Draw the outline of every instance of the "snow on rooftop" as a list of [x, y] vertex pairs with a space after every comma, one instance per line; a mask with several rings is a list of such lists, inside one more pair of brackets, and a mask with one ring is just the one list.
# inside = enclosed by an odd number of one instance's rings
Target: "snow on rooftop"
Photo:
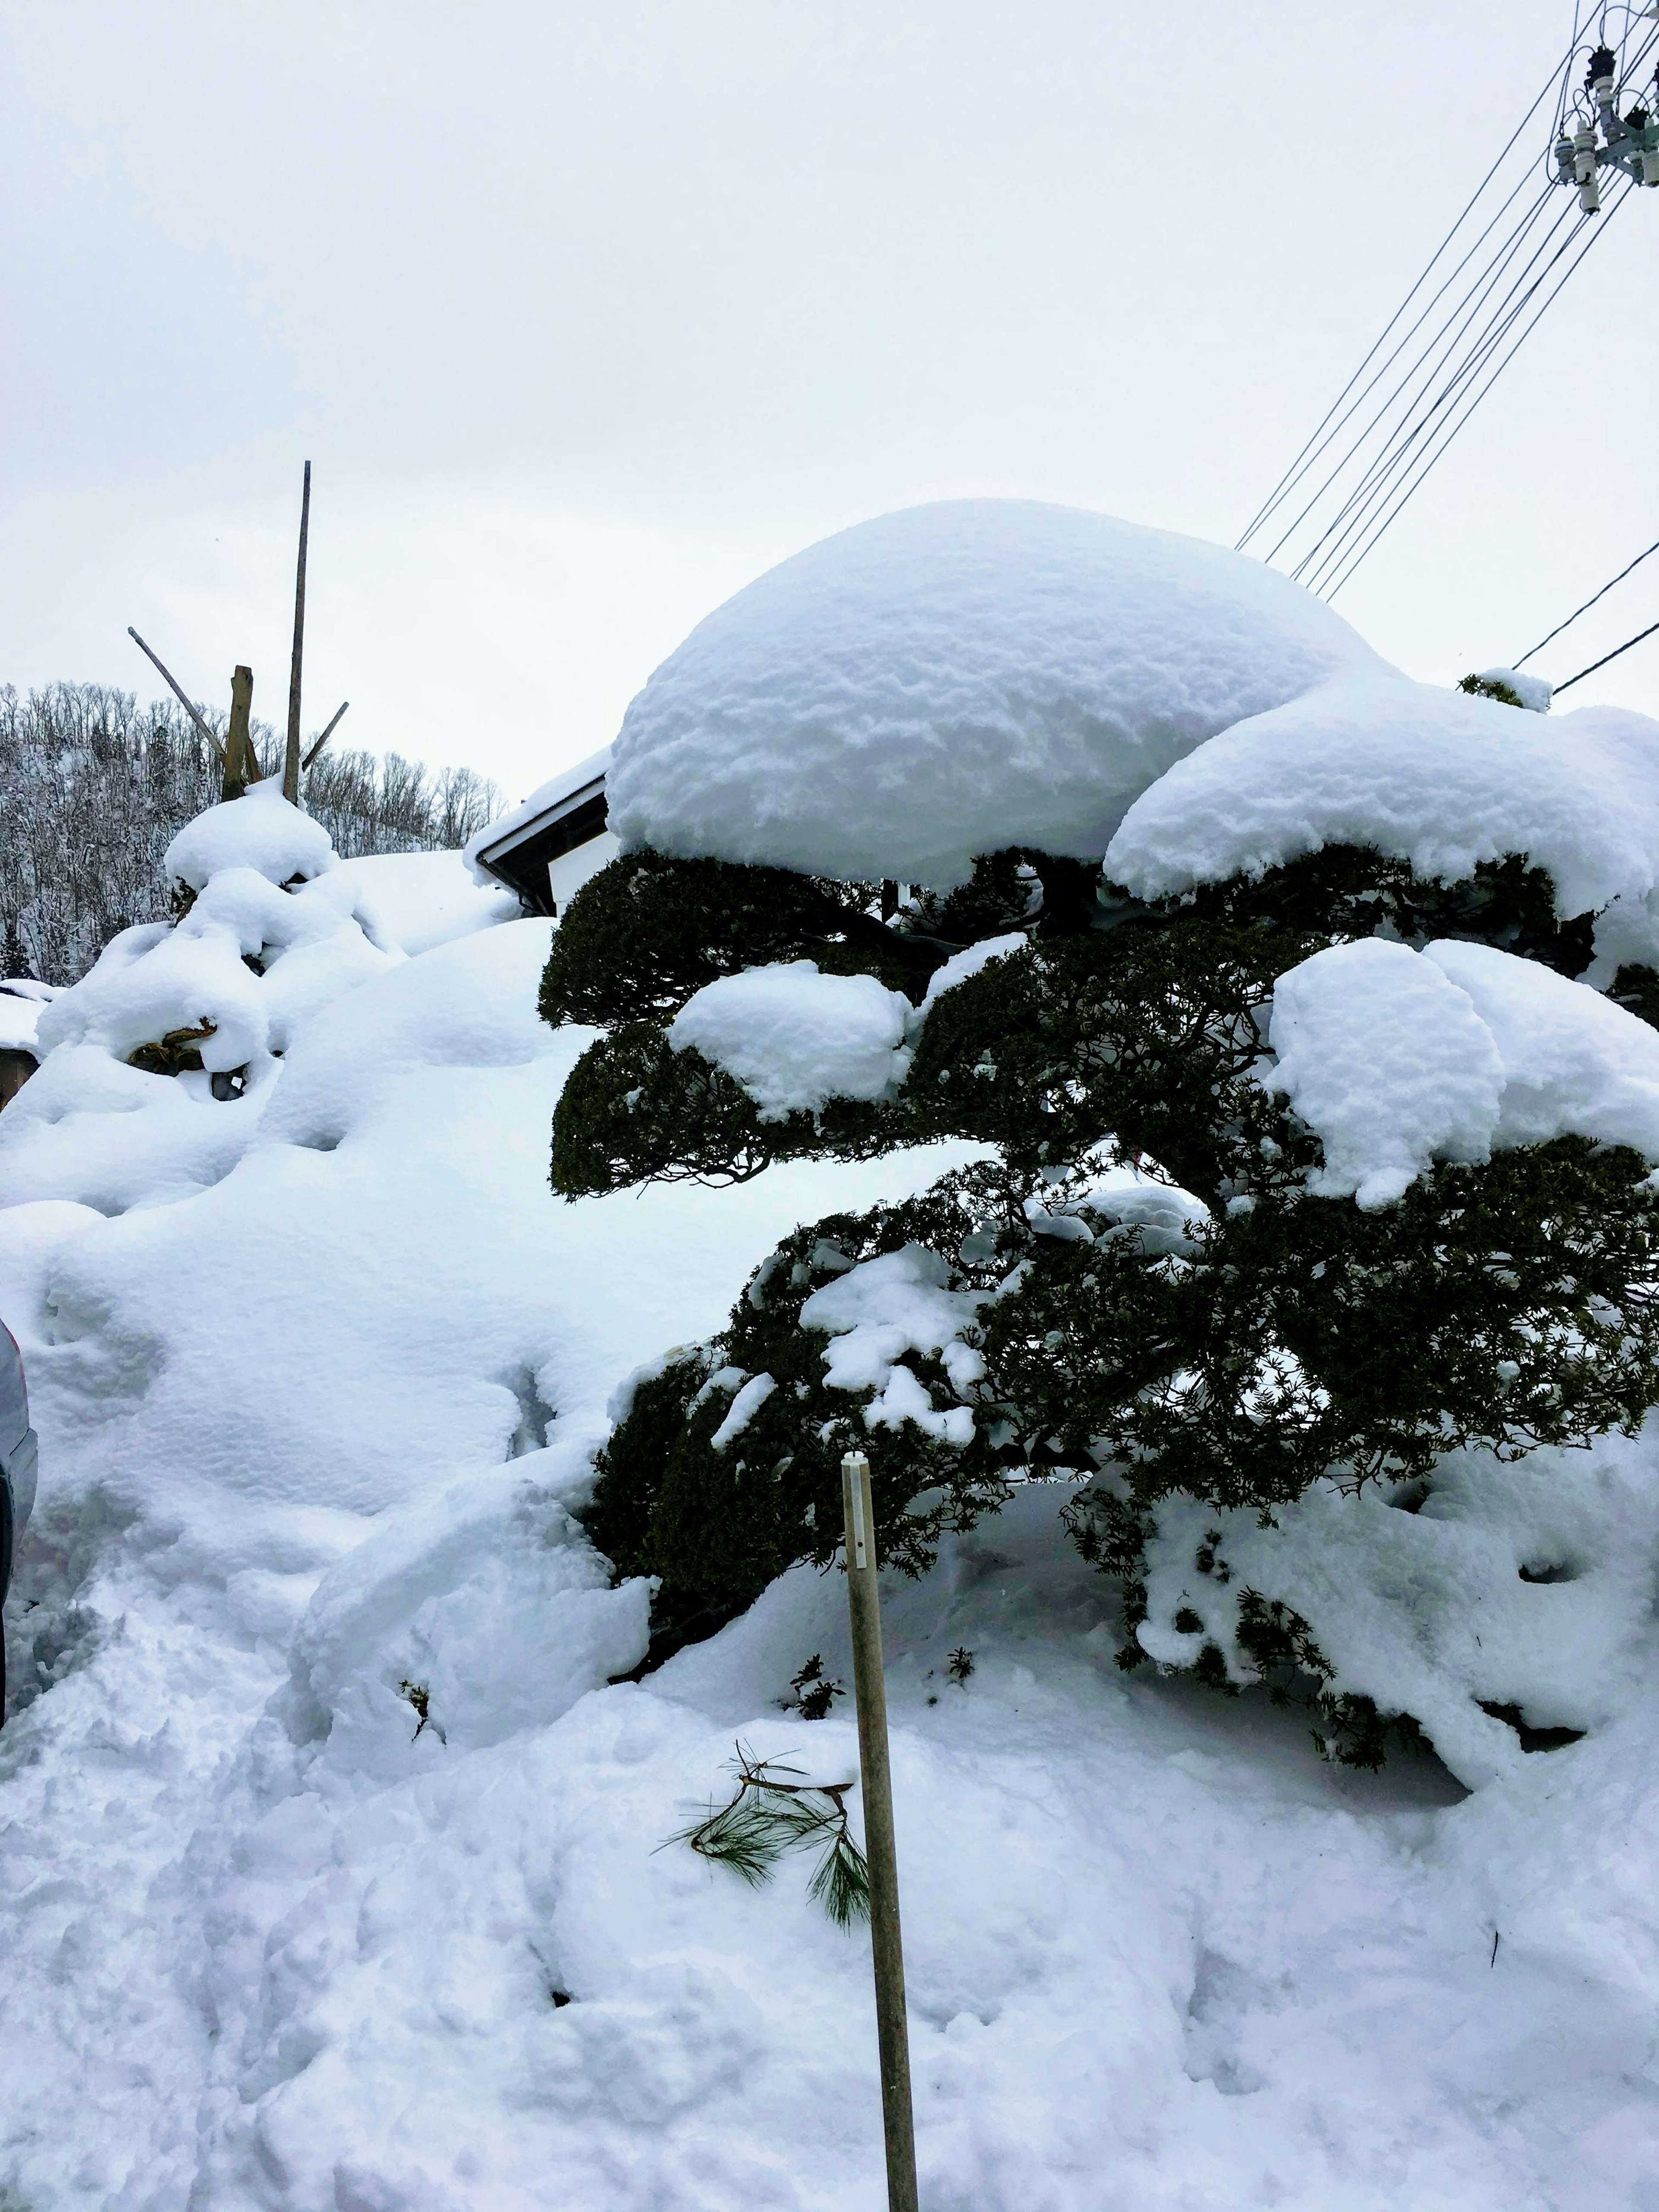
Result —
[[1217, 732], [1341, 676], [1380, 678], [1389, 669], [1346, 623], [1293, 582], [1220, 546], [1073, 508], [1022, 500], [969, 500], [914, 507], [856, 526], [787, 559], [709, 615], [657, 671], [625, 714], [609, 783], [611, 826], [624, 844], [858, 878], [877, 875], [943, 885], [963, 880], [975, 855], [1022, 843], [1079, 859], [1100, 856], [1129, 805], [1175, 763]]
[[1453, 881], [1470, 876], [1476, 864], [1522, 853], [1551, 872], [1563, 917], [1601, 908], [1616, 897], [1640, 901], [1659, 883], [1659, 722], [1633, 712], [1599, 705], [1552, 717], [1397, 677], [1351, 680], [1316, 690], [1229, 729], [1189, 755], [1134, 802], [1106, 852], [1106, 874], [1143, 898], [1169, 896], [1243, 872], [1259, 872], [1333, 843], [1368, 844], [1408, 861], [1420, 876]]
[[477, 883], [488, 888], [498, 880], [482, 866], [478, 858], [533, 824], [542, 817], [592, 783], [605, 778], [611, 763], [612, 748], [607, 745], [556, 773], [523, 800], [477, 830], [462, 849], [462, 857]]
[[29, 979], [9, 979], [0, 981], [0, 1049], [36, 1050], [37, 1021], [58, 993], [57, 988]]

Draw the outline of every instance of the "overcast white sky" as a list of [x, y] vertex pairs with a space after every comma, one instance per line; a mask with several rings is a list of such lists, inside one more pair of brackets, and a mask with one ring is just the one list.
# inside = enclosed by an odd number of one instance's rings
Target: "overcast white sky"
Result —
[[[306, 724], [352, 699], [342, 738], [486, 769], [514, 796], [611, 737], [627, 700], [696, 619], [772, 561], [852, 520], [926, 498], [986, 491], [1065, 501], [1231, 542], [1350, 371], [1534, 94], [1571, 27], [1563, 0], [1446, 6], [1445, 0], [1197, 0], [1182, 10], [1093, 0], [16, 0], [0, 15], [5, 515], [0, 542], [0, 682], [76, 678], [159, 690], [124, 630], [139, 627], [198, 696], [227, 701], [233, 663], [254, 666], [256, 714], [283, 719], [300, 463], [314, 461]], [[1516, 655], [1659, 533], [1649, 441], [1659, 326], [1659, 191], [1635, 199], [1406, 520], [1339, 605], [1384, 653], [1435, 681]], [[1659, 616], [1659, 557], [1536, 665], [1559, 679]], [[1572, 694], [1659, 709], [1659, 639]]]

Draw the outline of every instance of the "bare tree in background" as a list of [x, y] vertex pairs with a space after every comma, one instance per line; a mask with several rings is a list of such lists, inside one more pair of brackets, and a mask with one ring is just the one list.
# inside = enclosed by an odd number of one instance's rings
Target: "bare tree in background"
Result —
[[[122, 928], [170, 917], [173, 890], [161, 863], [167, 846], [186, 820], [218, 799], [221, 764], [176, 702], [140, 708], [134, 696], [100, 685], [58, 684], [26, 696], [0, 686], [0, 931], [8, 967], [58, 984], [75, 981]], [[324, 750], [306, 780], [304, 800], [344, 857], [457, 847], [500, 810], [496, 787], [467, 768], [433, 772], [399, 756]], [[254, 723], [252, 732], [264, 774], [280, 765], [281, 742], [268, 725]], [[223, 731], [224, 714], [202, 709], [210, 726]]]

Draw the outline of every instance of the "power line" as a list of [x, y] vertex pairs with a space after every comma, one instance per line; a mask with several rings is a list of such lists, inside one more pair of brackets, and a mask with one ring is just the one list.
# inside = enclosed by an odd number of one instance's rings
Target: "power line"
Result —
[[[1578, 44], [1577, 9], [1576, 6], [1573, 37], [1562, 60], [1554, 66], [1516, 128], [1386, 325], [1266, 502], [1237, 542], [1237, 550], [1243, 550], [1288, 492], [1301, 472], [1301, 464], [1409, 306], [1422, 288], [1508, 157], [1551, 89], [1560, 86]], [[1524, 187], [1524, 179], [1515, 189], [1469, 252], [1473, 253]], [[1458, 270], [1454, 270], [1445, 283], [1454, 282]], [[1459, 269], [1467, 264], [1468, 253]], [[1433, 301], [1425, 313], [1432, 311]]]
[[1553, 687], [1553, 696], [1556, 696], [1584, 678], [1601, 668], [1649, 637], [1659, 632], [1659, 623], [1656, 623], [1614, 650], [1565, 682]]
[[1517, 670], [1555, 638], [1560, 635], [1656, 551], [1659, 551], [1659, 541], [1656, 541], [1588, 600], [1525, 653], [1510, 665]]
[[[1607, 227], [1595, 172], [1621, 188], [1606, 206], [1610, 217], [1637, 181], [1659, 183], [1646, 114], [1619, 115], [1613, 80], [1628, 88], [1659, 40], [1659, 27], [1627, 14], [1618, 62], [1607, 49], [1605, 8], [1583, 95], [1571, 81], [1581, 44], [1582, 4], [1575, 6], [1572, 41], [1427, 265], [1238, 542], [1241, 550], [1279, 516], [1268, 562], [1285, 555], [1291, 574], [1328, 599], [1342, 588], [1425, 482]], [[1425, 288], [1468, 228], [1553, 88], [1556, 137], [1543, 167], [1549, 180], [1528, 198], [1529, 161], [1427, 298]], [[1551, 197], [1565, 184], [1574, 198], [1550, 210]], [[1288, 521], [1281, 513], [1294, 496], [1301, 502]]]
[[[1391, 407], [1413, 377], [1417, 387], [1406, 400], [1402, 415], [1328, 526], [1291, 573], [1300, 577], [1312, 565], [1310, 588], [1318, 588], [1320, 573], [1329, 566], [1332, 555], [1319, 558], [1333, 535], [1340, 532], [1335, 554], [1352, 532], [1349, 518], [1358, 502], [1362, 514], [1373, 505], [1382, 486], [1395, 474], [1437, 414], [1455, 402], [1461, 387], [1479, 373], [1488, 351], [1500, 340], [1514, 313], [1525, 305], [1528, 291], [1514, 308], [1510, 304], [1571, 210], [1562, 208], [1550, 222], [1541, 239], [1471, 340], [1471, 325], [1513, 265], [1536, 218], [1531, 215], [1483, 278], [1479, 295], [1468, 295], [1453, 313], [1462, 319], [1449, 337], [1446, 325], [1387, 403]], [[1427, 398], [1458, 347], [1464, 347], [1462, 359], [1434, 398]], [[1438, 358], [1425, 368], [1430, 350], [1438, 347]]]
[[[1334, 597], [1411, 500], [1543, 318], [1543, 314], [1601, 236], [1614, 209], [1609, 209], [1601, 222], [1590, 228], [1576, 255], [1480, 383], [1455, 412], [1401, 492], [1340, 571], [1328, 560], [1319, 578], [1328, 599]], [[1545, 270], [1500, 324], [1492, 328], [1436, 406], [1454, 395], [1457, 381], [1467, 385], [1479, 375], [1546, 281], [1550, 270], [1571, 247], [1592, 219], [1585, 216], [1552, 257]]]

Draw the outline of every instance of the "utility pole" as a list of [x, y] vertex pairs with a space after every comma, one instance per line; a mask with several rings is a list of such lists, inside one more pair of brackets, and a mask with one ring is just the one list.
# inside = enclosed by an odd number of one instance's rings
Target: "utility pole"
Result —
[[304, 463], [301, 515], [300, 528], [286, 747], [282, 793], [288, 802], [297, 806], [300, 799], [301, 679], [309, 504], [311, 484], [311, 464], [308, 459]]
[[870, 1463], [863, 1453], [850, 1453], [842, 1462], [846, 1527], [846, 1558], [870, 1898], [870, 1914], [890, 2212], [919, 2212], [895, 1835], [893, 1820]]

